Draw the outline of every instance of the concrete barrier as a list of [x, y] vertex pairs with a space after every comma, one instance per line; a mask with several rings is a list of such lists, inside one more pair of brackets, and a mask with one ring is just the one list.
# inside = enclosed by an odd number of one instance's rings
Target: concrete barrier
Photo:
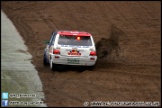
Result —
[[[42, 88], [42, 84], [40, 79], [38, 75], [38, 73], [33, 64], [31, 64], [31, 58], [32, 58], [31, 54], [27, 52], [27, 48], [24, 44], [24, 42], [22, 38], [12, 23], [7, 17], [5, 13], [1, 10], [1, 89], [2, 93], [5, 92], [7, 92], [9, 97], [8, 98], [8, 106], [25, 106], [46, 107], [46, 105], [43, 101], [43, 104], [39, 104], [40, 101], [41, 103], [44, 99], [45, 97]], [[20, 97], [21, 94], [21, 96], [28, 94], [34, 95], [37, 96], [32, 98], [26, 97]], [[20, 102], [16, 105], [11, 105], [11, 101], [12, 103], [13, 101], [17, 101]], [[14, 97], [16, 96], [20, 96], [18, 97]], [[3, 100], [2, 98], [1, 96], [1, 100]], [[26, 101], [26, 105], [25, 103]]]

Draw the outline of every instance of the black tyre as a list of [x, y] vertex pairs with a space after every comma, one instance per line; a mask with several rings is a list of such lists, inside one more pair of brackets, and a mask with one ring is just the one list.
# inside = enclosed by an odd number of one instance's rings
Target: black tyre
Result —
[[48, 66], [49, 64], [45, 55], [44, 53], [43, 62], [44, 66]]
[[95, 69], [95, 65], [94, 66], [90, 66], [86, 67], [89, 69], [87, 70], [93, 71]]
[[78, 70], [78, 72], [83, 72], [87, 69], [86, 68], [85, 66], [81, 66], [77, 68]]

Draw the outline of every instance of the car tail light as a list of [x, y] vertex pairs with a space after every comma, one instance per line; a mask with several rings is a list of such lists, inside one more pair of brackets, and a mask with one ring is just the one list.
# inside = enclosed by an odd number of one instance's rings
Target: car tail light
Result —
[[59, 56], [55, 56], [55, 58], [61, 58]]
[[90, 56], [96, 56], [96, 52], [95, 51], [91, 51], [90, 54]]
[[57, 49], [53, 50], [53, 54], [60, 54], [60, 50], [55, 50]]
[[95, 60], [95, 58], [90, 58], [90, 60]]

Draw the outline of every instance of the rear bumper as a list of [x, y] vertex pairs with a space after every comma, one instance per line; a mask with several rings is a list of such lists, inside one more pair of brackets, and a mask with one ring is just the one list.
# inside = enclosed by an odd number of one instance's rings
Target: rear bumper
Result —
[[85, 66], [91, 66], [95, 65], [95, 64], [97, 60], [97, 56], [82, 57], [81, 56], [77, 57], [79, 56], [64, 56], [52, 54], [51, 56], [52, 58], [52, 62], [55, 64], [72, 65]]

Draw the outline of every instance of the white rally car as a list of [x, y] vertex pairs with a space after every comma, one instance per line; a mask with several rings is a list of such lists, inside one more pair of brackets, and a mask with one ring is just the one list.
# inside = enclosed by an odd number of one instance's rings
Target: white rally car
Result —
[[48, 43], [44, 51], [44, 57], [43, 61], [44, 65], [46, 65], [50, 64], [50, 69], [53, 70], [55, 69], [55, 65], [57, 64], [68, 65], [85, 66], [89, 66], [93, 67], [95, 64], [97, 60], [97, 57], [95, 45], [92, 35], [90, 33], [77, 31], [57, 31], [53, 32], [49, 42]]

